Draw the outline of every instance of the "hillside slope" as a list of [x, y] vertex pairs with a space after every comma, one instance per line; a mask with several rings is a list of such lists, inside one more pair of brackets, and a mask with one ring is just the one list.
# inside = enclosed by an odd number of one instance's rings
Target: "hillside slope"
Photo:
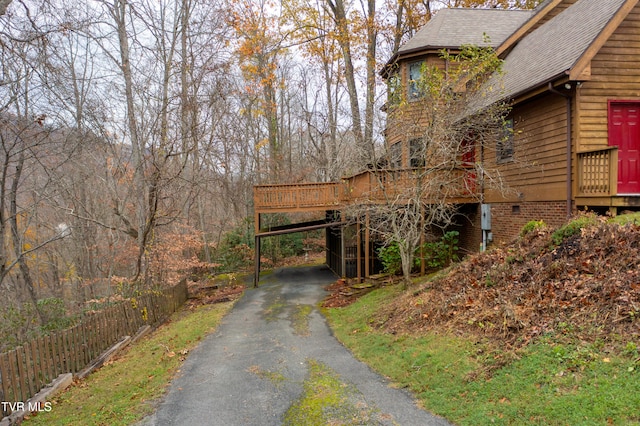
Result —
[[570, 333], [585, 341], [610, 340], [622, 336], [625, 341], [638, 341], [640, 333], [640, 226], [633, 223], [620, 224], [588, 215], [580, 217], [566, 227], [555, 231], [544, 226], [531, 226], [511, 245], [474, 255], [450, 268], [446, 272], [398, 298], [378, 312], [374, 321], [377, 326], [391, 333], [417, 332], [434, 329], [475, 334], [514, 348], [521, 347], [540, 335]]

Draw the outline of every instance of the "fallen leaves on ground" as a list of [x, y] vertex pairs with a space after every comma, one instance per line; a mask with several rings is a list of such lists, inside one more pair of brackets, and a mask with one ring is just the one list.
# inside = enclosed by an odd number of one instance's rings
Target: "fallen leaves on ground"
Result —
[[[495, 341], [512, 348], [522, 347], [538, 336], [552, 331], [556, 335], [571, 333], [586, 341], [605, 340], [610, 336], [625, 336], [625, 340], [640, 338], [640, 226], [633, 224], [619, 225], [601, 221], [554, 245], [551, 239], [553, 229], [539, 228], [528, 233], [510, 245], [473, 255], [452, 267], [438, 278], [411, 289], [378, 312], [373, 320], [378, 327], [392, 333], [417, 333], [428, 330], [443, 329], [456, 333], [475, 334]], [[335, 290], [330, 297], [337, 297]]]
[[208, 281], [203, 281], [205, 282], [190, 283], [188, 287], [189, 293], [189, 298], [185, 304], [190, 308], [191, 308], [201, 305], [227, 302], [236, 300], [242, 295], [245, 289], [245, 285], [241, 284], [213, 284]]

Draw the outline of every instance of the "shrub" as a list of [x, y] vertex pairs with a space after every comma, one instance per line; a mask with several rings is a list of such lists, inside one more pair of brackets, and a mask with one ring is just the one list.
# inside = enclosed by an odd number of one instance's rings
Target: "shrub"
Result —
[[[450, 262], [458, 259], [457, 253], [459, 249], [458, 244], [459, 231], [448, 231], [439, 241], [423, 243], [423, 251], [427, 267], [431, 269], [440, 269], [448, 265]], [[417, 257], [418, 266], [421, 258]], [[419, 255], [420, 251], [420, 247], [417, 252]]]
[[390, 273], [388, 274], [396, 275], [402, 272], [402, 263], [398, 244], [394, 242], [384, 247], [381, 247], [378, 251], [378, 256], [383, 266], [385, 272]]
[[548, 225], [542, 220], [533, 220], [528, 222], [528, 223], [524, 225], [520, 232], [520, 237], [523, 237], [532, 232], [536, 230], [539, 230], [544, 228]]
[[[424, 257], [426, 265], [428, 269], [440, 269], [448, 265], [450, 262], [458, 259], [457, 253], [459, 249], [458, 244], [459, 231], [448, 231], [439, 241], [428, 242], [417, 248], [414, 254], [414, 268], [420, 267], [421, 261], [421, 250]], [[385, 272], [392, 274], [398, 274], [402, 272], [402, 265], [399, 248], [397, 243], [392, 243], [378, 250], [378, 255], [383, 265]]]
[[40, 328], [43, 332], [47, 333], [53, 331], [62, 330], [70, 327], [75, 324], [76, 319], [75, 317], [67, 316], [64, 299], [51, 297], [52, 298], [48, 298], [37, 300], [37, 308], [42, 316], [44, 322]]
[[[249, 267], [254, 259], [254, 230], [251, 219], [245, 219], [242, 224], [225, 233], [213, 254], [214, 262], [218, 264], [215, 272], [234, 272]], [[294, 233], [263, 238], [261, 244], [261, 252], [263, 257], [274, 263], [283, 258], [304, 254], [304, 234], [298, 232]], [[265, 215], [264, 226], [276, 226], [287, 225], [291, 223], [287, 215], [276, 214], [272, 215]]]
[[597, 223], [597, 215], [590, 213], [579, 216], [556, 230], [552, 235], [552, 241], [554, 246], [558, 246], [566, 239], [580, 233], [582, 229]]

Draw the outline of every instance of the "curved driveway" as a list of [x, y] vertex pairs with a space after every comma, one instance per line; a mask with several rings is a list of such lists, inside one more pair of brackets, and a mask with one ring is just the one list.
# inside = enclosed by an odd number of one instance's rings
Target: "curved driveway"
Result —
[[208, 336], [188, 357], [179, 376], [172, 383], [168, 393], [154, 415], [142, 421], [143, 425], [225, 425], [281, 425], [286, 412], [302, 394], [304, 381], [308, 376], [308, 360], [315, 360], [337, 375], [355, 393], [350, 397], [359, 410], [369, 413], [366, 421], [355, 423], [353, 417], [336, 424], [398, 425], [418, 426], [429, 425], [445, 425], [449, 423], [418, 408], [410, 395], [403, 391], [389, 387], [387, 381], [354, 358], [332, 335], [316, 305], [326, 294], [324, 287], [335, 280], [333, 273], [323, 266], [281, 269], [264, 278], [258, 289], [248, 289], [214, 334]]

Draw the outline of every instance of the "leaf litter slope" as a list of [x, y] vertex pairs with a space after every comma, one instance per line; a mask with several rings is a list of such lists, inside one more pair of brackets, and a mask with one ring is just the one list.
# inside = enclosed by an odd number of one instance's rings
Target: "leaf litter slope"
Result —
[[443, 329], [458, 333], [469, 333], [494, 340], [513, 348], [522, 347], [538, 336], [570, 330], [584, 341], [606, 340], [611, 336], [623, 336], [627, 340], [639, 339], [640, 333], [640, 226], [631, 223], [623, 225], [595, 219], [591, 224], [558, 243], [554, 243], [553, 231], [546, 227], [535, 228], [523, 235], [510, 245], [474, 255], [454, 266], [444, 274], [423, 284], [414, 291], [406, 293], [379, 311], [374, 321], [380, 327], [391, 333], [414, 333], [428, 330]]

